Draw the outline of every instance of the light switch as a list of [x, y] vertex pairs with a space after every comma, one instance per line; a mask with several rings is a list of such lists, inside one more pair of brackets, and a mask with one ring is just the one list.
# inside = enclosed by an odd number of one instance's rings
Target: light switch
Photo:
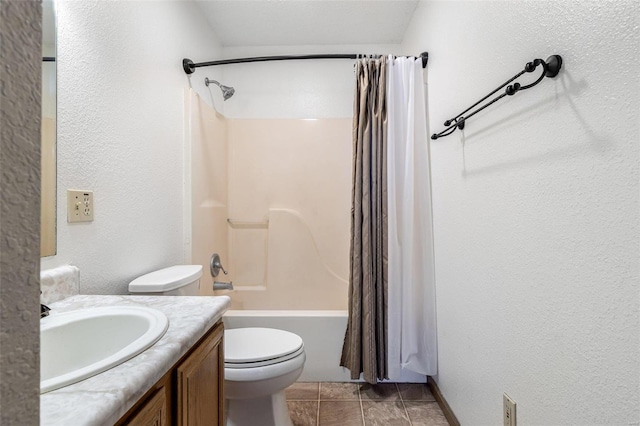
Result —
[[93, 221], [94, 216], [93, 195], [93, 191], [79, 190], [69, 190], [67, 192], [67, 219], [69, 223], [82, 222], [89, 222]]

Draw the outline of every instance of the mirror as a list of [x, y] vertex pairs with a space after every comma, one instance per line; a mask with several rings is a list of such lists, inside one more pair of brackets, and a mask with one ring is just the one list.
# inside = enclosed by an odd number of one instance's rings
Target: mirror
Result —
[[42, 0], [43, 11], [42, 16], [42, 54], [43, 58], [42, 67], [42, 95], [41, 148], [41, 257], [56, 255], [56, 249], [56, 21], [54, 0]]

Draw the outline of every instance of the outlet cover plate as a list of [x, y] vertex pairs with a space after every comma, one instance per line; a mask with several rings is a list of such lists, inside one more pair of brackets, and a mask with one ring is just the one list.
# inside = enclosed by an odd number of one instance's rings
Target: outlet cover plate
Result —
[[504, 426], [516, 426], [516, 402], [512, 399], [505, 393], [503, 395], [503, 422]]
[[92, 222], [94, 218], [93, 192], [86, 190], [73, 190], [69, 189], [67, 192], [67, 219], [69, 223], [84, 222]]

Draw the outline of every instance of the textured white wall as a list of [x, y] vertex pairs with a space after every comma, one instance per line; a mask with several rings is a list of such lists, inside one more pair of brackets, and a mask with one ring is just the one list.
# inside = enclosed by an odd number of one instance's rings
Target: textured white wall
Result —
[[39, 316], [38, 312], [40, 239], [39, 234], [40, 211], [39, 207], [40, 189], [41, 57], [41, 8], [39, 2], [12, 1], [3, 0], [0, 4], [0, 57], [3, 65], [0, 74], [0, 336], [0, 425], [37, 425], [39, 418]]
[[[198, 61], [216, 59], [220, 50], [217, 39], [193, 2], [182, 1], [162, 2], [58, 1], [58, 21], [58, 247], [56, 256], [43, 259], [42, 265], [45, 269], [70, 262], [81, 269], [80, 292], [87, 294], [120, 294], [126, 292], [128, 282], [140, 274], [183, 261], [183, 185], [184, 93], [190, 84], [207, 99], [209, 93], [204, 84], [204, 75], [197, 72], [191, 80], [182, 72], [181, 59], [186, 56]], [[68, 188], [94, 190], [95, 222], [86, 224], [67, 224], [66, 219], [66, 192]], [[212, 70], [210, 76], [216, 77], [217, 71]]]
[[501, 425], [502, 392], [506, 392], [518, 402], [518, 424], [555, 425], [628, 425], [640, 422], [639, 259], [639, 65], [638, 2], [537, 1], [533, 2], [424, 2], [417, 10], [405, 37], [406, 53], [429, 49], [431, 56], [428, 71], [431, 131], [441, 130], [443, 120], [459, 112], [520, 70], [528, 60], [557, 53], [563, 55], [565, 66], [559, 77], [501, 102], [470, 120], [463, 136], [460, 132], [431, 143], [436, 265], [439, 350], [439, 387], [463, 425]]
[[[225, 102], [225, 116], [229, 118], [340, 118], [352, 116], [354, 87], [353, 60], [339, 59], [307, 60], [224, 65], [223, 72], [224, 84], [234, 86], [236, 90], [234, 97]], [[329, 45], [321, 46], [228, 47], [223, 49], [223, 58], [235, 58], [261, 56], [332, 53], [397, 53], [402, 48], [398, 45]]]

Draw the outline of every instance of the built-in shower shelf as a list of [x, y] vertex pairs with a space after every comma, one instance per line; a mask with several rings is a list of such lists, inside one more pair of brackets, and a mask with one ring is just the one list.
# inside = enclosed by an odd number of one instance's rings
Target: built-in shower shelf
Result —
[[228, 218], [227, 221], [232, 228], [260, 229], [267, 229], [269, 224], [269, 220], [261, 221], [245, 221], [232, 219]]

